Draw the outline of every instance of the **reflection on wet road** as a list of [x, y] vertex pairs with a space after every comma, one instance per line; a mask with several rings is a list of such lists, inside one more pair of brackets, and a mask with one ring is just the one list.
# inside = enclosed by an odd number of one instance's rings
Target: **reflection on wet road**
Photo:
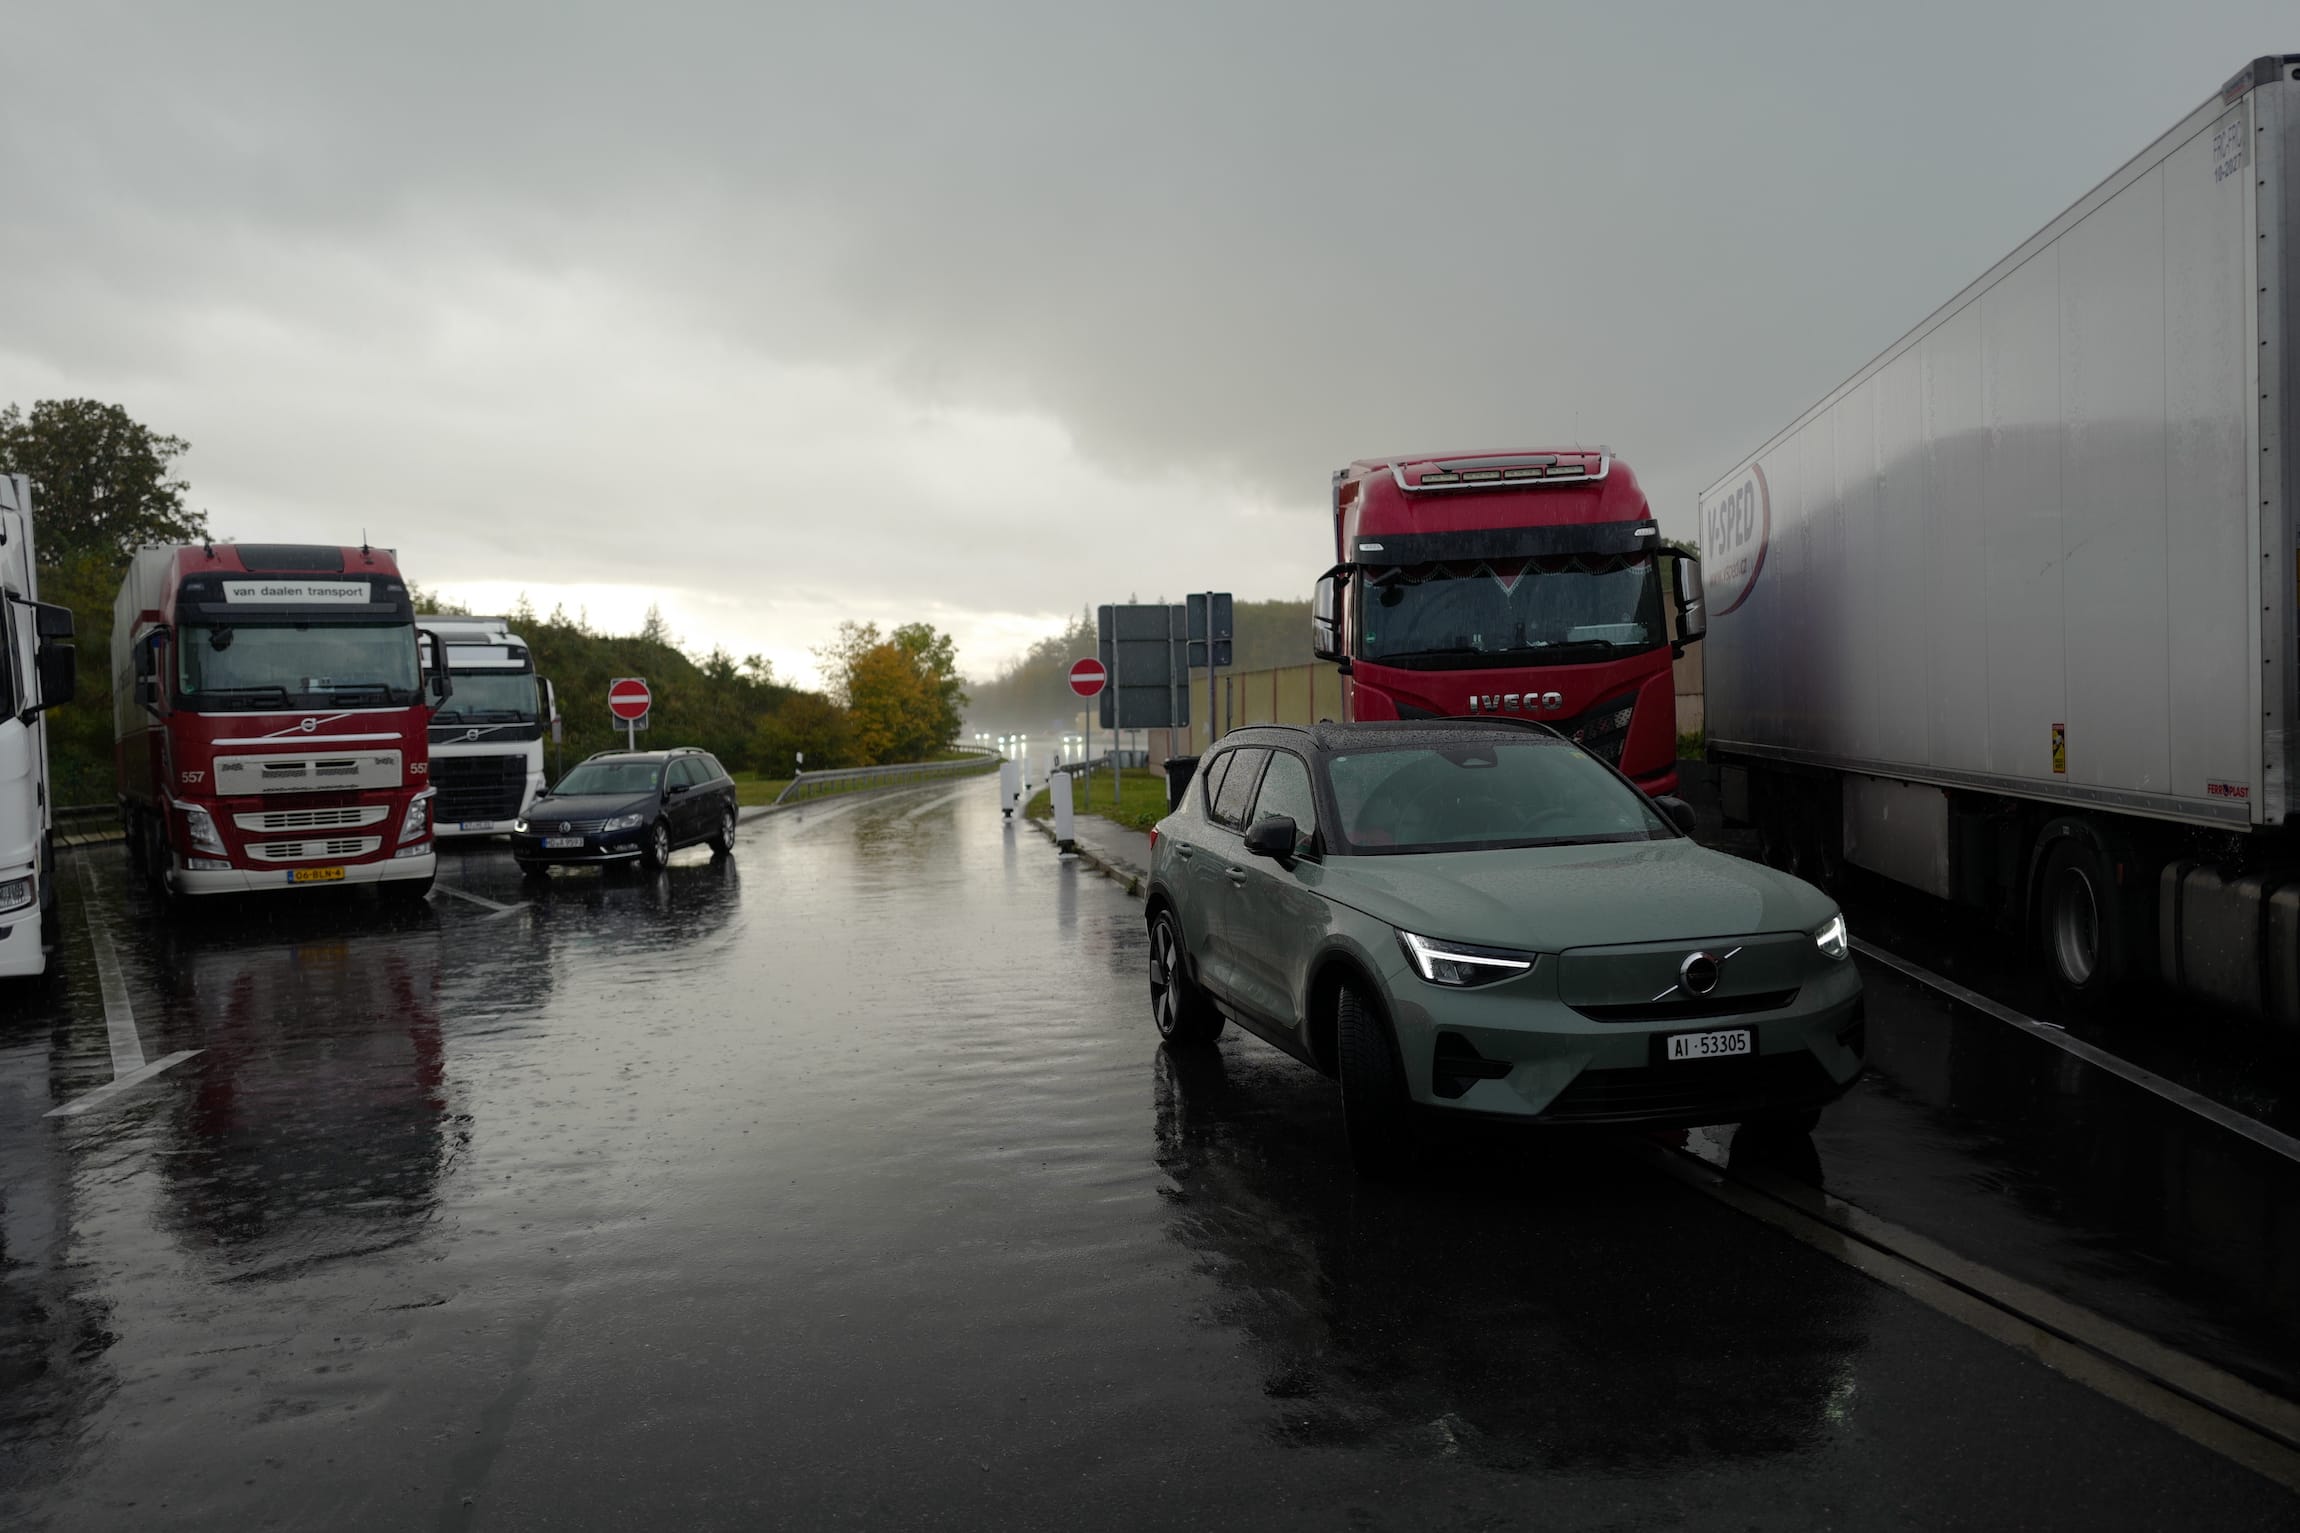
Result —
[[[358, 899], [261, 908], [167, 933], [102, 853], [89, 866], [146, 1055], [201, 1051], [97, 1112], [43, 1116], [111, 1077], [101, 987], [77, 916], [63, 986], [0, 1026], [0, 1525], [228, 1527], [1295, 1526], [2291, 1526], [2288, 1490], [1651, 1167], [1646, 1144], [1461, 1139], [1408, 1184], [1362, 1187], [1347, 1174], [1330, 1085], [1235, 1032], [1200, 1059], [1161, 1053], [1144, 1012], [1141, 905], [999, 818], [988, 783], [830, 805], [746, 826], [731, 862], [685, 853], [660, 878], [568, 876], [526, 889], [499, 850], [448, 856], [431, 908], [398, 916]], [[1873, 1079], [1781, 1164], [1899, 1223], [2287, 1395], [2300, 1364], [2294, 1176], [1872, 976]]]

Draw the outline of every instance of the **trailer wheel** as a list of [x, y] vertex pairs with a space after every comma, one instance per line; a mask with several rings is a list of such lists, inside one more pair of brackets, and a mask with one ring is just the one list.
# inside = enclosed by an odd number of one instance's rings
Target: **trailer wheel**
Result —
[[2038, 936], [2057, 998], [2071, 1011], [2084, 1016], [2106, 1015], [2126, 992], [2130, 973], [2122, 895], [2107, 859], [2085, 836], [2065, 835], [2054, 841], [2046, 854], [2039, 883], [2037, 909]]

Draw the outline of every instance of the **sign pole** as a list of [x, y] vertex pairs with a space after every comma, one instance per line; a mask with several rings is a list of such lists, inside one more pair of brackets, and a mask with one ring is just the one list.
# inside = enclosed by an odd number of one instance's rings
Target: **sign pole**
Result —
[[1114, 819], [1122, 807], [1122, 789], [1120, 756], [1124, 737], [1123, 696], [1120, 684], [1120, 668], [1121, 648], [1119, 609], [1112, 607], [1111, 612], [1111, 658], [1107, 685], [1113, 700], [1112, 753], [1112, 806]]

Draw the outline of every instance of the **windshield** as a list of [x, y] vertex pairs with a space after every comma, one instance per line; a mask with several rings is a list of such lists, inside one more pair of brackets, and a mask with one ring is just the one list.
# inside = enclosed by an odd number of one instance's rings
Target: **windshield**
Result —
[[1642, 553], [1553, 557], [1366, 571], [1359, 593], [1361, 657], [1375, 662], [1430, 667], [1586, 662], [1653, 647], [1664, 639], [1660, 599], [1652, 556]]
[[1480, 740], [1435, 747], [1409, 747], [1330, 756], [1325, 764], [1344, 839], [1359, 852], [1424, 851], [1669, 838], [1675, 834], [1642, 795], [1576, 747], [1547, 742], [1508, 743]]
[[540, 711], [536, 679], [531, 675], [499, 671], [453, 671], [453, 694], [434, 716], [436, 721], [532, 720]]
[[266, 625], [241, 624], [187, 625], [178, 644], [180, 689], [196, 709], [257, 708], [369, 705], [409, 706], [420, 697], [417, 651], [412, 625], [348, 625], [323, 623]]
[[661, 762], [643, 761], [586, 762], [568, 772], [552, 791], [555, 796], [600, 795], [636, 795], [657, 790], [663, 767]]

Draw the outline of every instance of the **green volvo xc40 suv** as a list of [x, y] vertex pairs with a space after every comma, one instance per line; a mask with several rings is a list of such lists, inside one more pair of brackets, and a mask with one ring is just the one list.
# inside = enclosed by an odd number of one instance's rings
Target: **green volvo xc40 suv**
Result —
[[1408, 1149], [1419, 1122], [1438, 1112], [1552, 1124], [1664, 1127], [1739, 1122], [1803, 1132], [1860, 1074], [1864, 1050], [1862, 993], [1843, 918], [1828, 895], [1793, 877], [1696, 845], [1684, 803], [1649, 799], [1615, 771], [1545, 725], [1508, 721], [1460, 720], [1242, 728], [1205, 757], [1179, 808], [1154, 829], [1148, 903], [1152, 1016], [1169, 1047], [1211, 1044], [1228, 1019], [1339, 1080], [1350, 1149], [1360, 1171], [1378, 1175]]

